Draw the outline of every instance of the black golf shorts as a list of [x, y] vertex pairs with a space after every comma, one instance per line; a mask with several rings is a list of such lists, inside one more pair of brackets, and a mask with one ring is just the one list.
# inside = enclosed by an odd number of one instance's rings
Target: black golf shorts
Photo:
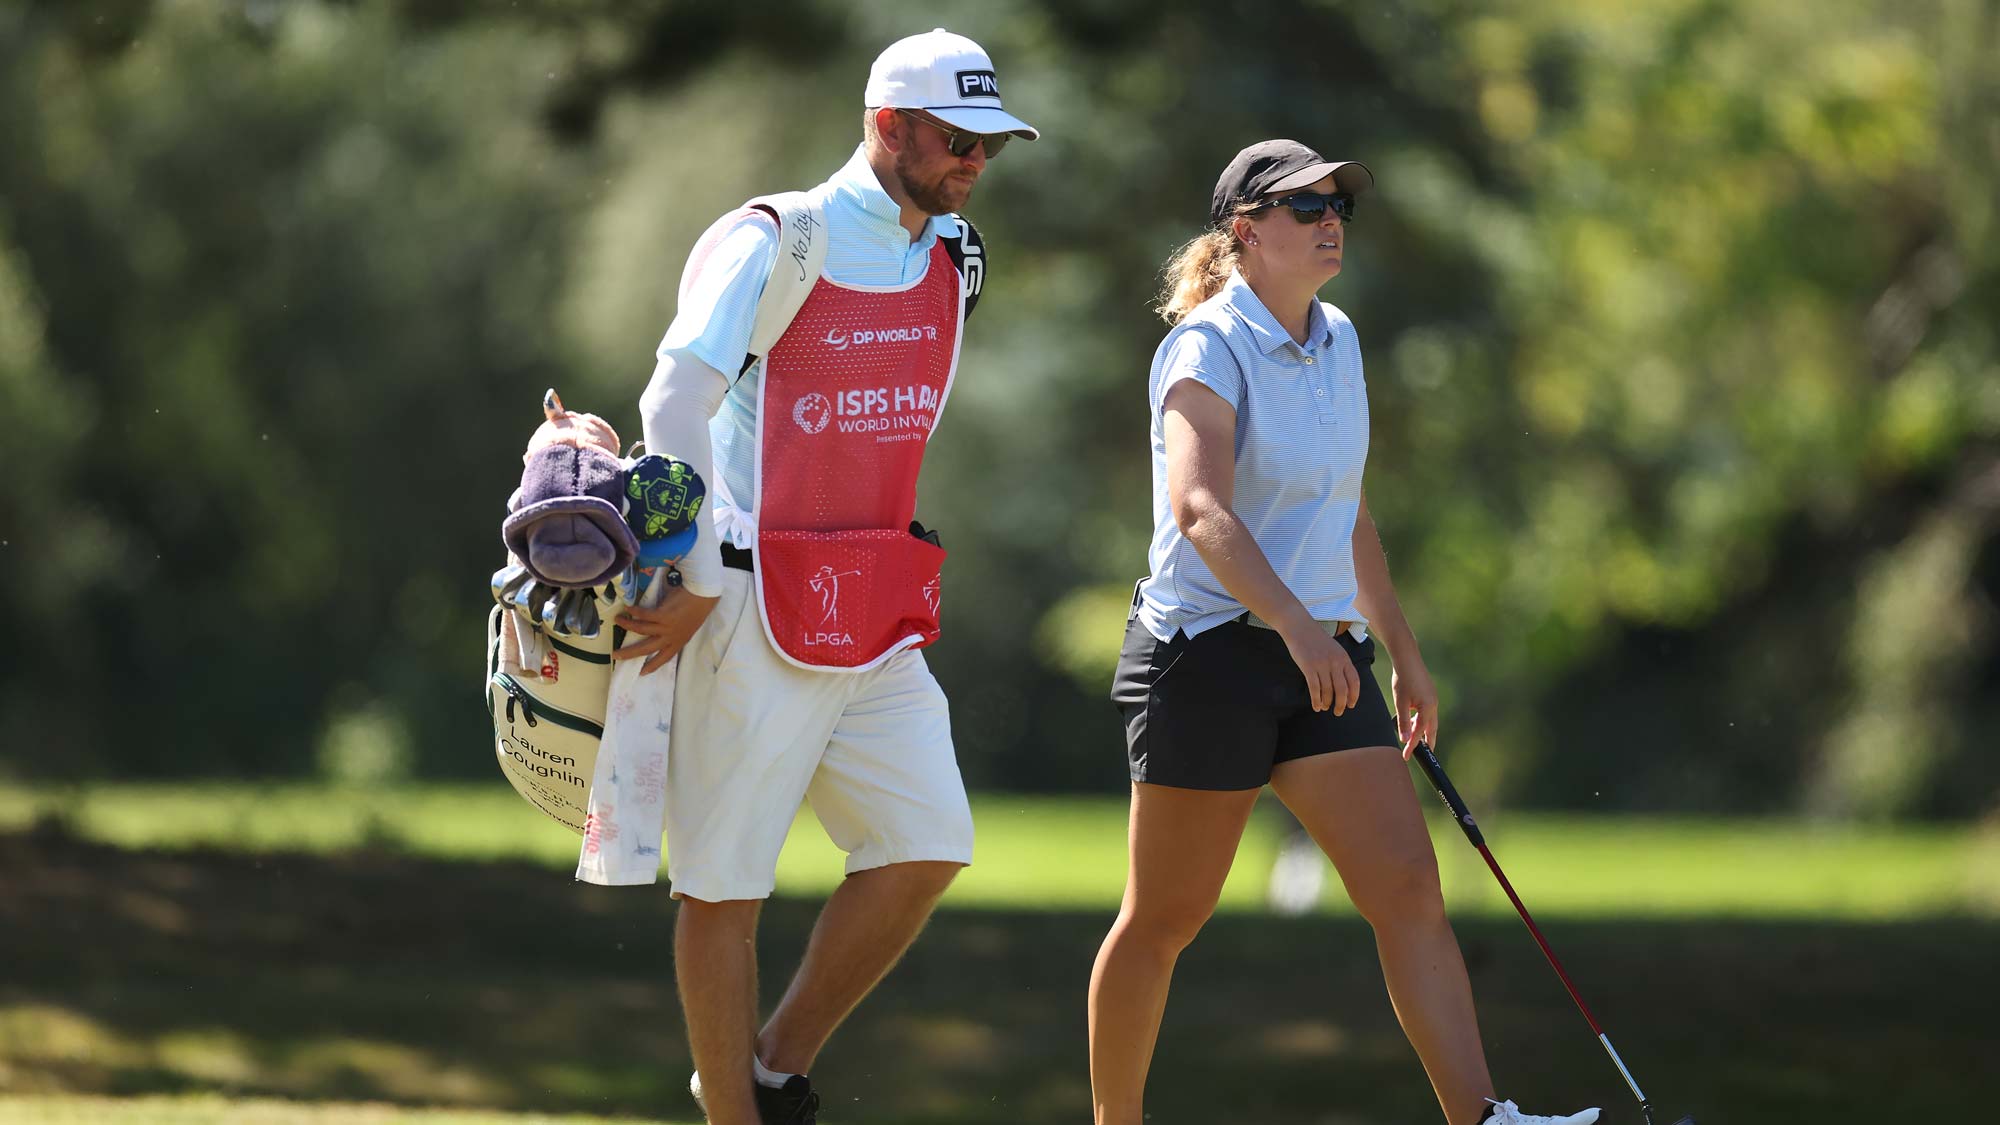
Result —
[[1132, 780], [1195, 790], [1245, 790], [1267, 784], [1277, 763], [1348, 749], [1398, 745], [1393, 718], [1373, 674], [1374, 640], [1356, 641], [1346, 632], [1336, 638], [1357, 668], [1361, 699], [1341, 714], [1314, 711], [1306, 682], [1277, 631], [1234, 620], [1190, 638], [1181, 633], [1160, 642], [1134, 617], [1128, 621], [1111, 695], [1124, 717]]

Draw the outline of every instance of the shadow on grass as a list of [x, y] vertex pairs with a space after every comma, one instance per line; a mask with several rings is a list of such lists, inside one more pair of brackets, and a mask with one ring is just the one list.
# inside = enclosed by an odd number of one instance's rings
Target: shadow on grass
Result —
[[[671, 902], [663, 888], [587, 888], [531, 865], [442, 863], [366, 853], [334, 857], [122, 852], [45, 830], [0, 838], [0, 1090], [132, 1094], [194, 1091], [682, 1119], [694, 1116], [671, 976]], [[1666, 1120], [1692, 1109], [1708, 1124], [1826, 1121], [1865, 1106], [1909, 1122], [1958, 1116], [1987, 1100], [1986, 1066], [2000, 1045], [1990, 1008], [2000, 989], [2000, 926], [1972, 921], [1864, 926], [1653, 922], [1552, 924], [1550, 937]], [[1075, 1122], [1089, 1118], [1082, 993], [1108, 914], [952, 910], [946, 906], [912, 954], [837, 1038], [817, 1067], [829, 1125]], [[1345, 918], [1217, 918], [1182, 961], [1153, 1073], [1149, 1107], [1158, 1124], [1435, 1122], [1437, 1111], [1385, 998], [1366, 925]], [[1639, 1120], [1629, 1095], [1517, 922], [1459, 923], [1501, 1092], [1530, 1107], [1602, 1104], [1611, 1123]], [[818, 904], [777, 899], [767, 906], [762, 943], [768, 993], [775, 995], [802, 945]]]

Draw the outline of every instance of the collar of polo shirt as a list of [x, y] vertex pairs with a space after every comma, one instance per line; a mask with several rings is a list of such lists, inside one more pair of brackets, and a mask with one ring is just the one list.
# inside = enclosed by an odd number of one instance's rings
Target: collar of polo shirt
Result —
[[1316, 298], [1308, 315], [1308, 342], [1300, 344], [1284, 329], [1238, 271], [1233, 270], [1224, 290], [1228, 307], [1253, 333], [1262, 352], [1269, 355], [1288, 343], [1303, 349], [1327, 344], [1332, 336], [1332, 325]]

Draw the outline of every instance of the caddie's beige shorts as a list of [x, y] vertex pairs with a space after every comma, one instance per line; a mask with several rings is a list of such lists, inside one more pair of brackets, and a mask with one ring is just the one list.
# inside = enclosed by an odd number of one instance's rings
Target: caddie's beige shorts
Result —
[[972, 862], [971, 814], [951, 738], [947, 701], [918, 650], [905, 650], [863, 673], [809, 670], [788, 663], [771, 644], [760, 619], [750, 572], [726, 568], [721, 599], [679, 658], [667, 776], [666, 838], [669, 879], [674, 896], [716, 901], [766, 898], [774, 888], [776, 862], [801, 802], [808, 801], [833, 842], [847, 853], [846, 873], [910, 861]]

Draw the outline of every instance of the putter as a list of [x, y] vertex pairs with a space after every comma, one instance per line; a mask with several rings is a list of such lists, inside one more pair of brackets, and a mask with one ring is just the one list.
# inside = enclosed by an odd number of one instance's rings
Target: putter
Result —
[[[1480, 853], [1524, 922], [1536, 942], [1640, 1105], [1646, 1125], [1654, 1125], [1652, 1106], [1613, 1046], [1608, 1036], [1581, 996], [1554, 952], [1492, 855], [1476, 822], [1444, 771], [1440, 762], [1427, 743], [1417, 742], [1413, 755], [1471, 843]], [[1672, 1125], [1697, 1125], [1691, 1113], [1676, 1120]]]

